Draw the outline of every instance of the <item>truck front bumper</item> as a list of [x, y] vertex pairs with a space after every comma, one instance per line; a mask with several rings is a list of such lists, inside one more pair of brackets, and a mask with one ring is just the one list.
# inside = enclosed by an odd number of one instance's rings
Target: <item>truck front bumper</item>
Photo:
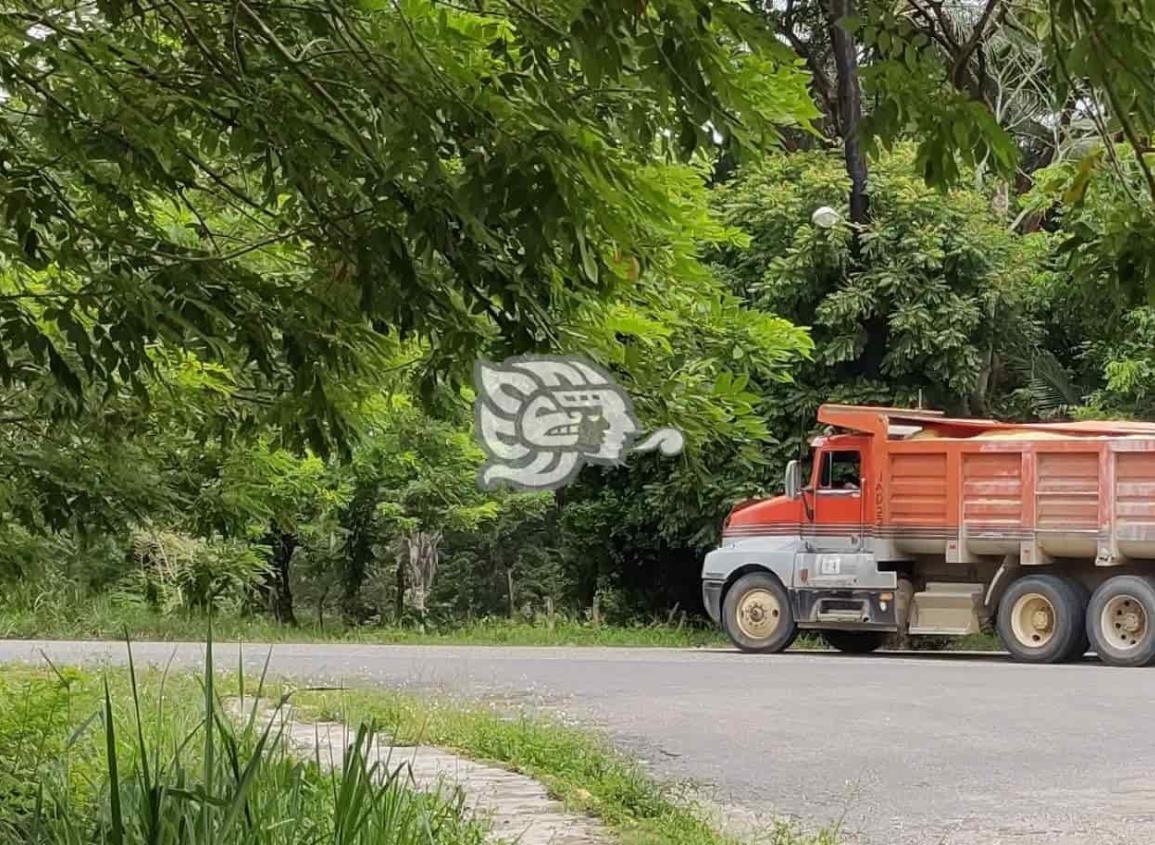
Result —
[[719, 580], [704, 580], [702, 586], [702, 593], [703, 603], [707, 613], [711, 620], [716, 624], [720, 624], [722, 591], [725, 582]]

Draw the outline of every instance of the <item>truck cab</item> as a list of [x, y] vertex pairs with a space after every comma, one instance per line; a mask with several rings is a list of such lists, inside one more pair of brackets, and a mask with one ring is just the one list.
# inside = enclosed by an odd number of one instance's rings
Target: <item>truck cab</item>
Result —
[[868, 506], [874, 491], [871, 436], [859, 434], [832, 434], [814, 438], [809, 460], [789, 462], [783, 496], [741, 503], [725, 519], [721, 546], [706, 556], [702, 572], [704, 604], [712, 620], [722, 622], [726, 588], [745, 576], [762, 587], [737, 600], [728, 632], [738, 646], [752, 650], [767, 650], [757, 644], [768, 639], [776, 645], [772, 632], [787, 610], [795, 621], [794, 630], [781, 640], [788, 645], [797, 631], [809, 628], [833, 630], [847, 643], [857, 638], [868, 644], [897, 629], [895, 614], [896, 573], [878, 571], [869, 543]]

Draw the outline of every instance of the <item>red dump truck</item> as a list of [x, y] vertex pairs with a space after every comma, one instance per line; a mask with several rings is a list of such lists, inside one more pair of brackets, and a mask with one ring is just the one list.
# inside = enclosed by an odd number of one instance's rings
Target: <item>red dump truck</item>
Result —
[[1016, 660], [1045, 663], [1073, 660], [1092, 649], [1105, 663], [1135, 667], [1155, 662], [1155, 423], [1099, 421], [1032, 424], [948, 418], [935, 411], [881, 407], [823, 405], [817, 415], [829, 432], [813, 440], [808, 469], [796, 460], [787, 467], [784, 495], [739, 504], [725, 520], [721, 546], [706, 556], [702, 573], [704, 606], [740, 650], [775, 653], [788, 647], [800, 630], [820, 630], [831, 645], [843, 651], [868, 652], [880, 647], [889, 635], [968, 635], [992, 623], [1006, 648]]

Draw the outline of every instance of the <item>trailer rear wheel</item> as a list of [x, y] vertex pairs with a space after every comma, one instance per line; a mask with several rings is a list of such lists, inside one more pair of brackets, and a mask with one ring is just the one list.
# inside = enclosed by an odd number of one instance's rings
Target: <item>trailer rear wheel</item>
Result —
[[733, 643], [743, 652], [775, 653], [785, 650], [793, 641], [797, 633], [797, 629], [788, 592], [776, 577], [766, 572], [752, 572], [741, 577], [728, 589], [723, 600], [722, 615], [723, 628]]
[[868, 631], [824, 630], [821, 635], [829, 645], [839, 651], [854, 654], [866, 654], [874, 651], [881, 647], [889, 634], [878, 631]]
[[1086, 619], [1087, 633], [1096, 652], [1104, 663], [1120, 666], [1145, 666], [1155, 662], [1155, 578], [1130, 575], [1111, 577], [1096, 589], [1087, 608]]
[[1038, 663], [1055, 663], [1070, 659], [1082, 645], [1084, 610], [1084, 592], [1075, 583], [1056, 575], [1040, 574], [1019, 578], [1008, 587], [999, 603], [997, 629], [1004, 646], [1017, 661]]

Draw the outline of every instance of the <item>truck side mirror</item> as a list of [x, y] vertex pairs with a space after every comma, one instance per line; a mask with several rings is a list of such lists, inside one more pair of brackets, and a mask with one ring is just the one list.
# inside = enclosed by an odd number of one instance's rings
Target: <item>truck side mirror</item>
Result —
[[798, 460], [791, 460], [787, 465], [785, 473], [785, 495], [790, 499], [794, 499], [798, 498], [801, 492], [801, 478], [800, 465]]

